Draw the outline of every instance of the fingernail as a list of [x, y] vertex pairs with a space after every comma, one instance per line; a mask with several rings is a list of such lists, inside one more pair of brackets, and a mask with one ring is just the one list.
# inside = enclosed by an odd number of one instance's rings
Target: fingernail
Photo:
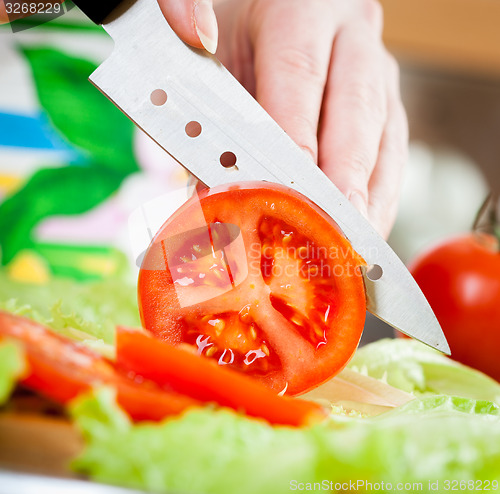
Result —
[[201, 42], [205, 49], [212, 54], [216, 53], [218, 41], [218, 27], [216, 18], [212, 3], [206, 0], [202, 0], [196, 3], [194, 9], [194, 20], [196, 31]]
[[359, 193], [355, 191], [350, 194], [348, 198], [349, 200], [360, 213], [366, 218], [368, 218], [367, 206], [366, 202], [360, 193]]

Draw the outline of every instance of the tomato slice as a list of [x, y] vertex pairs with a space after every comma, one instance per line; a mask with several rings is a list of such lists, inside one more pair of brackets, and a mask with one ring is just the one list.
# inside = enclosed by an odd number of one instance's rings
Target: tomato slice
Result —
[[28, 373], [21, 382], [25, 386], [63, 405], [83, 392], [89, 391], [92, 387], [104, 384], [114, 386], [117, 390], [117, 401], [129, 414], [134, 420], [159, 420], [169, 415], [176, 414], [191, 406], [199, 405], [200, 401], [172, 392], [168, 392], [158, 387], [155, 383], [142, 380], [140, 384], [115, 370], [112, 363], [82, 345], [54, 333], [34, 321], [0, 311], [0, 338], [14, 339], [20, 343], [25, 350], [29, 368]]
[[192, 198], [167, 220], [153, 240], [144, 258], [139, 276], [139, 304], [144, 327], [172, 345], [189, 345], [192, 351], [254, 377], [273, 389], [295, 395], [309, 390], [325, 381], [344, 367], [357, 348], [364, 324], [366, 308], [365, 293], [360, 267], [365, 264], [333, 221], [326, 213], [298, 192], [280, 185], [263, 182], [249, 182], [207, 189]]
[[11, 314], [0, 311], [0, 339], [9, 338], [17, 341], [24, 347], [29, 369], [21, 384], [63, 405], [94, 386], [109, 385], [117, 389], [117, 401], [134, 420], [160, 420], [170, 415], [175, 415], [189, 408], [211, 402], [245, 412], [249, 415], [262, 418], [273, 424], [300, 426], [317, 422], [325, 417], [325, 411], [315, 403], [276, 396], [272, 391], [248, 378], [197, 356], [176, 348], [140, 332], [118, 328], [117, 333], [117, 362], [113, 363], [81, 345], [54, 333], [37, 323]]
[[189, 353], [143, 333], [118, 328], [116, 341], [117, 349], [117, 367], [126, 372], [132, 372], [171, 390], [188, 395], [203, 402], [214, 402], [220, 405], [244, 412], [248, 415], [263, 418], [272, 424], [299, 426], [308, 425], [324, 419], [326, 413], [318, 404], [302, 400], [278, 396], [272, 391], [251, 379], [230, 369], [219, 366], [214, 362]]

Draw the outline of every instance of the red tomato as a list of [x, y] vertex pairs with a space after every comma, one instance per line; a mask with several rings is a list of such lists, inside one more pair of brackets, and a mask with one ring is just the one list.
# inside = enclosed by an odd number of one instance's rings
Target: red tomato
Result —
[[175, 415], [189, 408], [211, 402], [264, 419], [273, 424], [299, 426], [311, 424], [325, 418], [325, 411], [315, 403], [277, 396], [265, 387], [250, 379], [228, 369], [222, 368], [210, 361], [176, 348], [141, 332], [119, 328], [117, 332], [117, 363], [111, 362], [83, 346], [52, 332], [36, 322], [0, 311], [0, 340], [4, 338], [16, 340], [24, 349], [28, 365], [27, 373], [21, 381], [23, 385], [59, 403], [64, 404], [95, 386], [108, 385], [116, 388], [118, 402], [134, 420], [160, 420], [170, 415]]
[[417, 258], [409, 268], [433, 309], [441, 325], [450, 346], [452, 358], [465, 364], [478, 369], [500, 381], [500, 360], [499, 356], [500, 338], [500, 254], [496, 248], [496, 242], [492, 237], [470, 234], [464, 236], [448, 240], [432, 248]]
[[144, 381], [139, 383], [115, 371], [113, 364], [84, 346], [54, 333], [37, 323], [24, 318], [0, 311], [0, 338], [14, 339], [21, 344], [25, 351], [29, 368], [27, 374], [21, 382], [25, 386], [63, 405], [83, 392], [89, 391], [93, 386], [108, 385], [117, 388], [117, 401], [127, 411], [131, 417], [137, 420], [159, 420], [168, 415], [176, 414], [191, 406], [200, 405], [198, 401], [186, 396], [172, 392], [167, 392], [152, 382]]
[[194, 355], [140, 332], [118, 328], [116, 341], [117, 349], [117, 367], [127, 372], [131, 371], [166, 388], [184, 394], [206, 403], [211, 402], [243, 412], [250, 416], [263, 418], [272, 424], [299, 426], [312, 424], [325, 418], [325, 412], [318, 404], [302, 400], [278, 396], [273, 392], [250, 378], [224, 367], [219, 366], [213, 361]]
[[344, 367], [356, 349], [363, 329], [366, 308], [364, 286], [359, 267], [365, 262], [352, 248], [331, 218], [304, 196], [284, 186], [262, 182], [249, 182], [207, 189], [192, 198], [167, 220], [153, 240], [144, 258], [139, 277], [139, 304], [144, 327], [169, 343], [189, 345], [193, 352], [206, 356], [256, 378], [273, 389], [295, 395], [319, 385]]

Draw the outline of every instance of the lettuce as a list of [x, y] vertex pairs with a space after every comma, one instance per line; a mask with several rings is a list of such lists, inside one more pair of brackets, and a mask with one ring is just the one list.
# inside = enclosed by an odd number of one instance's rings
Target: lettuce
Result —
[[20, 347], [13, 342], [5, 341], [7, 342], [0, 341], [0, 405], [4, 403], [9, 397], [17, 381], [26, 372], [26, 364], [23, 353]]
[[119, 279], [108, 279], [103, 281], [79, 283], [69, 279], [53, 277], [47, 284], [39, 285], [12, 281], [4, 270], [0, 270], [0, 310], [5, 310], [37, 321], [66, 336], [83, 342], [109, 356], [113, 353], [115, 326], [141, 327], [137, 306], [135, 288]]
[[79, 400], [72, 405], [72, 414], [86, 441], [85, 451], [73, 464], [73, 468], [99, 481], [124, 485], [160, 493], [175, 492], [232, 494], [261, 493], [277, 494], [289, 492], [291, 487], [316, 483], [360, 481], [375, 483], [390, 482], [393, 486], [400, 482], [421, 483], [426, 493], [429, 481], [462, 480], [500, 480], [500, 408], [491, 402], [445, 396], [423, 397], [375, 418], [359, 419], [340, 417], [308, 429], [301, 430], [283, 427], [272, 427], [263, 422], [249, 419], [227, 410], [194, 409], [178, 418], [170, 419], [158, 424], [145, 423], [134, 425], [116, 405], [110, 390], [102, 390], [95, 395]]
[[[422, 486], [413, 490], [429, 492], [429, 482], [439, 483], [438, 491], [443, 492], [445, 480], [500, 480], [500, 385], [482, 374], [459, 364], [417, 342], [408, 340], [383, 340], [359, 349], [350, 364], [352, 370], [387, 382], [391, 385], [415, 395], [416, 399], [375, 417], [361, 418], [359, 414], [333, 414], [329, 421], [307, 429], [276, 427], [223, 409], [199, 408], [159, 423], [132, 423], [126, 414], [117, 406], [111, 389], [102, 389], [76, 400], [70, 407], [73, 420], [85, 439], [84, 451], [73, 463], [73, 469], [99, 481], [162, 493], [173, 492], [232, 494], [281, 494], [295, 489], [312, 490], [331, 486], [328, 482], [347, 483], [345, 490], [386, 490], [381, 485], [411, 482]], [[55, 278], [48, 285], [38, 286], [11, 282], [0, 271], [0, 307], [33, 318], [59, 332], [97, 346], [101, 340], [108, 350], [112, 349], [115, 324], [139, 326], [134, 289], [119, 281], [92, 282], [83, 284]], [[13, 343], [0, 343], [0, 401], [5, 399], [24, 370], [24, 358], [19, 348]]]
[[374, 378], [381, 379], [391, 385], [404, 391], [418, 395], [441, 394], [489, 400], [500, 404], [500, 383], [478, 371], [454, 361], [437, 351], [415, 340], [399, 339], [384, 339], [368, 345], [358, 350], [349, 364], [350, 368]]

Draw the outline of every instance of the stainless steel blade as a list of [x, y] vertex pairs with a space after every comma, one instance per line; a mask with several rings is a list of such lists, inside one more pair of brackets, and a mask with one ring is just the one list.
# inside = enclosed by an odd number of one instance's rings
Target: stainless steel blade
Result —
[[[374, 282], [365, 275], [368, 309], [384, 321], [405, 333], [448, 354], [447, 342], [431, 309], [419, 288], [399, 258], [317, 166], [285, 133], [216, 59], [205, 52], [191, 48], [180, 40], [164, 20], [156, 0], [128, 0], [121, 4], [105, 21], [104, 27], [115, 40], [115, 48], [111, 55], [91, 76], [91, 81], [156, 142], [205, 184], [212, 187], [224, 183], [247, 180], [264, 180], [281, 183], [294, 188], [310, 198], [334, 218], [357, 251], [363, 256], [369, 265], [379, 265], [383, 271], [382, 277]], [[199, 122], [202, 132], [196, 137], [190, 137], [185, 130], [188, 122]], [[236, 164], [227, 168], [221, 165], [220, 156], [226, 152], [234, 153]], [[154, 105], [150, 95], [157, 89], [163, 92]]]

